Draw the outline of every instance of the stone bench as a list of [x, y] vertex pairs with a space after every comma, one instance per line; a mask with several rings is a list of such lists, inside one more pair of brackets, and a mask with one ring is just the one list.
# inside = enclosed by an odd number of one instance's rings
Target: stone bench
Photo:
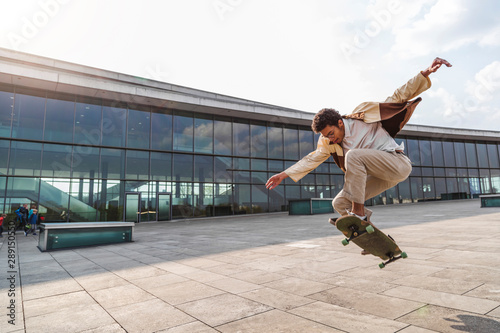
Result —
[[42, 252], [59, 249], [108, 244], [127, 242], [133, 242], [133, 231], [135, 224], [134, 222], [74, 222], [72, 223], [44, 223], [40, 224], [39, 240], [38, 247]]
[[481, 195], [479, 196], [481, 203], [481, 208], [486, 207], [500, 207], [500, 194], [492, 194], [488, 195]]
[[333, 213], [332, 198], [312, 198], [308, 199], [295, 199], [289, 200], [289, 215], [307, 215], [320, 214]]

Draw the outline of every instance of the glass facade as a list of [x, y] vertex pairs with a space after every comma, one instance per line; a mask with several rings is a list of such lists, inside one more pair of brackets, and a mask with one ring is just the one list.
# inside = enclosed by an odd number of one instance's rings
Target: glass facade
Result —
[[[158, 221], [159, 197], [169, 196], [167, 212], [173, 219], [286, 211], [289, 199], [314, 198], [333, 198], [343, 187], [343, 174], [331, 158], [296, 184], [288, 178], [276, 190], [268, 191], [264, 184], [271, 175], [282, 171], [313, 150], [318, 137], [306, 126], [246, 119], [130, 104], [105, 100], [9, 87], [0, 88], [0, 211], [14, 217], [14, 211], [22, 204], [36, 205], [46, 221], [121, 221], [130, 218], [127, 212], [132, 210], [132, 218], [141, 221]], [[496, 142], [436, 139], [417, 137], [398, 137], [396, 141], [405, 143], [406, 152], [415, 164], [410, 177], [395, 187], [368, 201], [368, 205], [408, 203], [429, 200], [465, 199], [500, 191], [500, 145]]]

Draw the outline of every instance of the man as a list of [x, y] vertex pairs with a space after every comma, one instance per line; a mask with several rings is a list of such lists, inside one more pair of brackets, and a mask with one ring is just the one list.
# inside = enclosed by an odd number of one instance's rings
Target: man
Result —
[[345, 173], [344, 187], [334, 199], [332, 203], [334, 208], [341, 216], [354, 215], [370, 223], [371, 211], [364, 207], [364, 202], [405, 180], [411, 172], [412, 168], [410, 159], [404, 154], [404, 144], [398, 145], [394, 139], [396, 135], [408, 121], [421, 98], [415, 98], [432, 85], [428, 75], [437, 71], [443, 64], [449, 67], [453, 66], [447, 61], [437, 57], [428, 68], [422, 71], [397, 90], [382, 103], [368, 102], [360, 104], [350, 115], [342, 116], [334, 109], [323, 109], [316, 114], [311, 127], [315, 133], [321, 133], [316, 150], [308, 155], [286, 170], [269, 178], [265, 186], [271, 190], [280, 184], [285, 178], [289, 177], [296, 182], [302, 178], [332, 156], [337, 164]]

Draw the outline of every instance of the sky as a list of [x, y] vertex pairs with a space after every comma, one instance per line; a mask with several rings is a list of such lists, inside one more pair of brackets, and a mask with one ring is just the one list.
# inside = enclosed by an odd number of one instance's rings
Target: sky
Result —
[[337, 109], [341, 114], [348, 114], [359, 104], [366, 101], [382, 101], [410, 78], [427, 68], [436, 56], [447, 59], [454, 67], [441, 69], [431, 75], [432, 87], [421, 95], [422, 99], [409, 124], [500, 131], [500, 0], [376, 0], [372, 1], [326, 0], [18, 0], [1, 0], [0, 5], [0, 47], [221, 94], [314, 113], [325, 107]]

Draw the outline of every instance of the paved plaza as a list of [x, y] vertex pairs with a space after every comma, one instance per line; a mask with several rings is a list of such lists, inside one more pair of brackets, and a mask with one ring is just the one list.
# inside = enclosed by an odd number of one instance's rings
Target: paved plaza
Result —
[[393, 237], [409, 257], [379, 270], [380, 259], [372, 256], [361, 256], [357, 245], [341, 246], [342, 235], [327, 222], [330, 215], [290, 216], [285, 213], [176, 221], [167, 223], [145, 223], [136, 225], [133, 243], [44, 252], [37, 250], [37, 237], [17, 233], [10, 255], [15, 255], [15, 263], [10, 261], [7, 231], [0, 240], [0, 279], [1, 332], [167, 332], [171, 333], [222, 332], [298, 332], [303, 333], [326, 332], [500, 332], [500, 208], [480, 208], [479, 199], [372, 207], [374, 224]]

